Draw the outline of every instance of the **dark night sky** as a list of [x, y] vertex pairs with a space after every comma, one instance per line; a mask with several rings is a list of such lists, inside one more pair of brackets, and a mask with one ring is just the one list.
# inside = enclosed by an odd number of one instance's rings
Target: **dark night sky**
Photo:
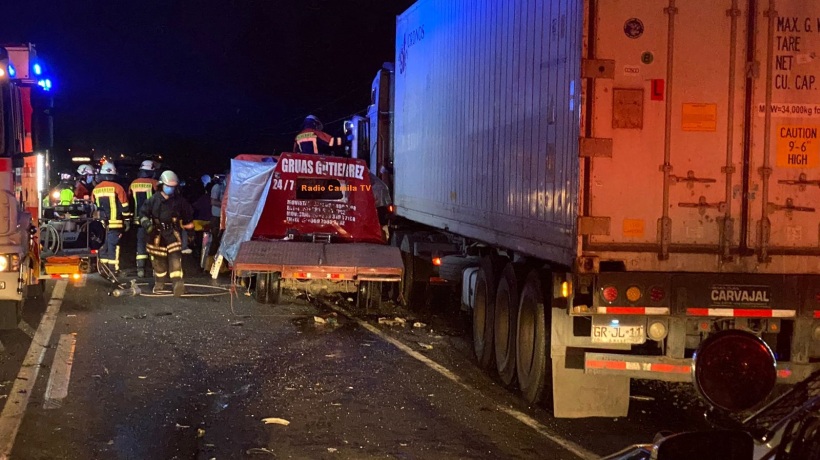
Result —
[[288, 148], [305, 115], [313, 112], [325, 122], [327, 131], [341, 130], [341, 122], [330, 122], [367, 107], [370, 82], [383, 61], [393, 61], [395, 16], [412, 4], [414, 0], [202, 0], [194, 1], [142, 0], [136, 1], [68, 0], [64, 1], [27, 0], [6, 3], [0, 43], [35, 42], [39, 54], [54, 75], [56, 95], [55, 138], [57, 152], [95, 148], [126, 152], [163, 152], [173, 165], [184, 159], [203, 158], [197, 164], [223, 168], [231, 156], [243, 152], [265, 153]]

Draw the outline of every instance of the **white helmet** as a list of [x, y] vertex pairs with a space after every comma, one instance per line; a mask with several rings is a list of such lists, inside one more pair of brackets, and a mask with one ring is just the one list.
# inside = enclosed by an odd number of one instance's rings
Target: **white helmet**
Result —
[[154, 161], [150, 160], [146, 160], [141, 163], [140, 170], [152, 171], [156, 170], [156, 164]]
[[118, 173], [114, 164], [109, 162], [105, 162], [101, 167], [100, 172], [101, 175], [115, 175]]
[[73, 177], [70, 173], [64, 172], [60, 174], [60, 179], [64, 181], [71, 180], [73, 179]]
[[179, 185], [179, 180], [177, 175], [173, 171], [167, 170], [161, 174], [159, 181], [163, 184], [168, 186], [175, 187]]
[[83, 164], [78, 167], [77, 172], [80, 175], [94, 175], [95, 173], [94, 169], [91, 165], [85, 164]]

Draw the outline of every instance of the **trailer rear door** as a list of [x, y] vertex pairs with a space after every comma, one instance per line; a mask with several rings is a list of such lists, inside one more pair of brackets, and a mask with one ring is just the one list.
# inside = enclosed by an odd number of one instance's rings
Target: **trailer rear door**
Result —
[[[611, 141], [611, 157], [606, 149], [581, 153], [589, 158], [583, 215], [595, 225], [580, 225], [586, 251], [657, 252], [661, 261], [673, 253], [717, 254], [713, 266], [697, 266], [698, 271], [720, 270], [725, 261], [767, 262], [770, 254], [819, 254], [820, 242], [820, 138], [820, 2], [777, 0], [770, 15], [770, 0], [717, 0], [710, 2], [690, 0], [603, 0], [590, 4], [587, 57], [598, 69], [613, 68], [592, 79], [587, 92], [591, 113], [586, 119], [586, 137]], [[746, 269], [751, 266], [744, 262], [734, 269]]]
[[760, 66], [761, 72], [754, 82], [754, 103], [752, 120], [753, 144], [749, 171], [750, 191], [750, 219], [749, 246], [753, 248], [761, 260], [767, 260], [773, 254], [820, 253], [820, 148], [820, 35], [820, 2], [800, 0], [779, 0], [770, 4], [776, 15], [764, 16], [770, 5], [768, 1], [761, 2], [757, 18], [758, 31], [755, 46], [755, 60]]

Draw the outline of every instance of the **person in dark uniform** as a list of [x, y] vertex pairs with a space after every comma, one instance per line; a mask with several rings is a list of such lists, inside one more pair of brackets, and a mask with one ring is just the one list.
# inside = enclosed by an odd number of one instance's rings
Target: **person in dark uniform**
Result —
[[[132, 182], [129, 187], [129, 192], [135, 210], [139, 211], [144, 203], [157, 191], [158, 184], [158, 180], [154, 178], [156, 168], [156, 164], [151, 160], [145, 160], [141, 164], [137, 179]], [[141, 225], [137, 228], [136, 243], [136, 257], [137, 275], [140, 279], [145, 276], [145, 263], [148, 258], [146, 247], [146, 231]]]
[[151, 257], [155, 283], [153, 289], [153, 293], [159, 293], [164, 290], [166, 281], [170, 278], [173, 288], [173, 295], [179, 297], [184, 294], [184, 286], [182, 264], [182, 229], [193, 229], [193, 211], [191, 205], [176, 190], [179, 184], [178, 176], [172, 171], [164, 171], [160, 177], [161, 190], [143, 203], [139, 213], [139, 223], [148, 233], [147, 251]]
[[119, 270], [119, 242], [122, 234], [130, 229], [131, 212], [127, 193], [121, 185], [115, 182], [117, 171], [113, 163], [107, 163], [102, 164], [100, 171], [101, 181], [94, 188], [91, 194], [92, 201], [96, 204], [101, 220], [106, 223], [107, 230], [105, 242], [99, 253], [100, 262], [105, 265], [115, 275]]
[[343, 140], [339, 137], [333, 137], [323, 131], [323, 126], [320, 120], [314, 115], [308, 115], [305, 119], [303, 125], [303, 130], [298, 133], [294, 142], [294, 152], [303, 153], [311, 153], [316, 154], [329, 155], [343, 147]]

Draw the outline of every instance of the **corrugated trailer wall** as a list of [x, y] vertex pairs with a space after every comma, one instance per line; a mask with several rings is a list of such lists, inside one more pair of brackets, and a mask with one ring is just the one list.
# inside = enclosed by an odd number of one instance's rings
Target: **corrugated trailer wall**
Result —
[[629, 271], [747, 272], [770, 273], [820, 273], [820, 175], [820, 141], [817, 137], [820, 97], [820, 2], [800, 0], [598, 0], [591, 14], [593, 35], [589, 41], [592, 60], [612, 62], [614, 74], [592, 82], [590, 126], [584, 136], [611, 142], [611, 153], [589, 158], [588, 222], [596, 224], [582, 230], [584, 255], [622, 261]]
[[578, 178], [578, 150], [580, 103], [580, 70], [583, 6], [581, 0], [421, 0], [400, 16], [397, 23], [395, 86], [395, 201], [399, 216], [544, 259], [570, 265], [575, 258]]

